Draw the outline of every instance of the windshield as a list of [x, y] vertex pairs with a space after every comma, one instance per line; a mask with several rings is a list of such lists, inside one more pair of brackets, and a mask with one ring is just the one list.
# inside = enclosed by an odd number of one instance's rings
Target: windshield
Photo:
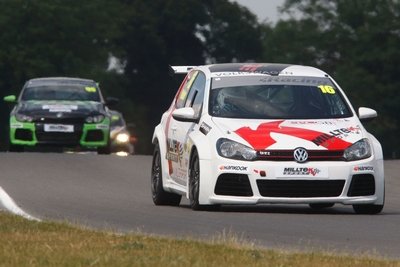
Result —
[[123, 117], [117, 114], [112, 114], [111, 121], [111, 125], [109, 125], [113, 128], [114, 127], [120, 127], [124, 126], [124, 122], [122, 118]]
[[82, 85], [44, 85], [46, 86], [29, 87], [25, 88], [22, 96], [22, 100], [26, 101], [31, 100], [71, 100], [94, 101], [100, 102], [100, 97], [98, 88]]
[[249, 76], [236, 77], [225, 77], [213, 78], [210, 99], [209, 111], [212, 116], [232, 118], [255, 118], [278, 119], [299, 119], [340, 118], [349, 117], [352, 115], [348, 106], [339, 91], [335, 87], [329, 78], [301, 77], [273, 77]]

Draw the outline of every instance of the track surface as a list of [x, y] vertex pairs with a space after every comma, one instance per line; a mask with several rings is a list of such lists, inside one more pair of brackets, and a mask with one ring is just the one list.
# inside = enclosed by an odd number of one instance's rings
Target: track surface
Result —
[[220, 212], [192, 211], [185, 198], [179, 207], [169, 207], [155, 206], [152, 201], [150, 191], [151, 156], [133, 156], [121, 157], [113, 155], [44, 153], [30, 153], [0, 153], [0, 185], [16, 203], [22, 209], [29, 214], [38, 218], [59, 221], [67, 221], [101, 229], [105, 228], [122, 232], [137, 232], [149, 234], [199, 238], [208, 240], [226, 235], [233, 235], [243, 241], [269, 249], [322, 250], [332, 252], [355, 254], [372, 254], [393, 259], [400, 259], [400, 161], [385, 161], [386, 189], [386, 203], [383, 212], [378, 215], [356, 215], [350, 206], [336, 205], [332, 208], [321, 210], [312, 210], [306, 205], [291, 205], [223, 206]]

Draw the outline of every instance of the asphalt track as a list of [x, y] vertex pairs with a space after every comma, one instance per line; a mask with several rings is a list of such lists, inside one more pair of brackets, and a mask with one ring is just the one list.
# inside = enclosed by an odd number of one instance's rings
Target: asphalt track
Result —
[[150, 191], [151, 156], [138, 155], [123, 157], [113, 155], [45, 153], [4, 153], [0, 154], [0, 186], [14, 201], [19, 208], [28, 214], [40, 219], [72, 222], [95, 228], [106, 229], [121, 232], [138, 232], [143, 234], [164, 235], [176, 238], [187, 237], [209, 240], [213, 238], [235, 237], [241, 241], [268, 249], [328, 251], [338, 253], [347, 253], [351, 255], [372, 254], [376, 256], [400, 260], [400, 160], [385, 161], [386, 189], [386, 202], [383, 212], [377, 215], [356, 215], [350, 206], [336, 205], [332, 208], [321, 210], [312, 210], [306, 205], [291, 205], [223, 206], [219, 212], [195, 211], [191, 210], [186, 199], [177, 207], [155, 206], [152, 201]]

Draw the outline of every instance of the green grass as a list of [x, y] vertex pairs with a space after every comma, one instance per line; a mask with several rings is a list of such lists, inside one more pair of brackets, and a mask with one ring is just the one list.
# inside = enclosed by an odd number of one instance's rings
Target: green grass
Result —
[[400, 261], [394, 261], [382, 259], [375, 259], [371, 256], [354, 257], [347, 255], [339, 255], [319, 252], [305, 253], [265, 250], [256, 249], [249, 245], [243, 244], [232, 234], [227, 234], [206, 242], [189, 238], [185, 239], [163, 238], [138, 234], [120, 234], [112, 232], [87, 229], [83, 227], [59, 222], [38, 222], [4, 212], [0, 212], [0, 266], [14, 267], [37, 266], [158, 266], [166, 267], [171, 266], [221, 266], [306, 266], [310, 267], [333, 266], [363, 266], [400, 266]]

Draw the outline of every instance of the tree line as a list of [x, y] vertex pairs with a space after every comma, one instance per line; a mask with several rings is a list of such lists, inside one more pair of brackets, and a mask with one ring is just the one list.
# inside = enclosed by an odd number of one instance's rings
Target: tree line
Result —
[[[168, 65], [198, 65], [208, 63], [243, 62], [259, 62], [305, 64], [320, 68], [332, 75], [347, 93], [355, 108], [366, 106], [376, 109], [379, 115], [376, 120], [365, 125], [382, 143], [386, 157], [394, 157], [400, 147], [399, 134], [399, 80], [396, 75], [399, 70], [400, 39], [400, 3], [392, 0], [286, 0], [280, 11], [288, 18], [273, 24], [267, 21], [261, 22], [246, 8], [228, 0], [114, 0], [78, 1], [68, 0], [2, 0], [0, 5], [0, 96], [19, 93], [26, 80], [38, 77], [62, 76], [88, 78], [98, 81], [105, 96], [117, 97], [121, 100], [114, 108], [122, 112], [127, 121], [135, 123], [135, 134], [138, 139], [136, 151], [142, 154], [152, 153], [151, 137], [154, 126], [159, 122], [161, 115], [168, 107], [183, 77], [169, 77]], [[0, 150], [6, 150], [8, 143], [8, 119], [11, 106], [4, 102], [0, 106]]]

